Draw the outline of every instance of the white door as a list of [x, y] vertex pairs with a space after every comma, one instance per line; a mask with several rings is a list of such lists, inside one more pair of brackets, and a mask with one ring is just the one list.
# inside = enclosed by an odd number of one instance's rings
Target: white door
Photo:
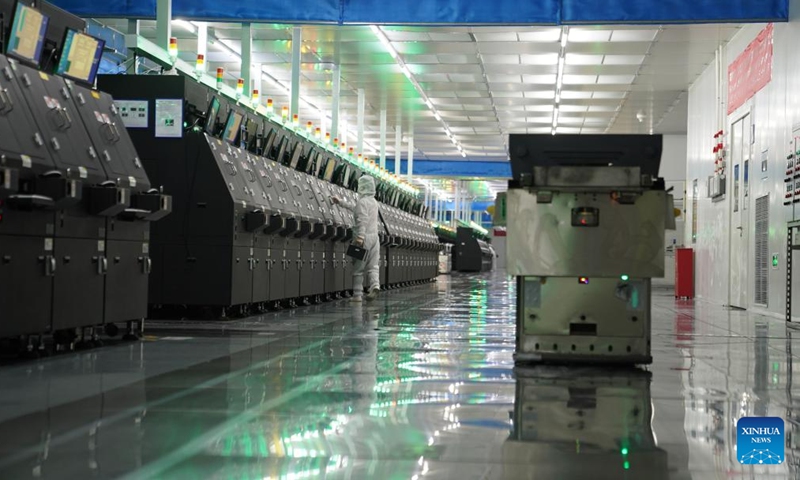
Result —
[[730, 236], [730, 266], [729, 305], [738, 308], [747, 308], [748, 290], [748, 245], [749, 233], [748, 229], [749, 201], [749, 178], [751, 162], [752, 145], [751, 118], [749, 114], [734, 122], [731, 131], [730, 156], [728, 173], [731, 179], [729, 192], [731, 221]]

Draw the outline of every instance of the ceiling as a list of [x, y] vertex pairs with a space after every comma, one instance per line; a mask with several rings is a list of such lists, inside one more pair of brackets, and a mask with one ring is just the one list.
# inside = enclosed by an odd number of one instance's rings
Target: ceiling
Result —
[[[686, 133], [688, 88], [714, 58], [716, 48], [737, 33], [739, 25], [699, 25], [571, 27], [567, 31], [559, 27], [383, 27], [379, 34], [368, 26], [302, 26], [301, 99], [300, 122], [317, 124], [331, 111], [333, 67], [337, 63], [341, 67], [340, 128], [348, 129], [346, 144], [356, 146], [358, 89], [365, 89], [365, 156], [377, 157], [380, 144], [380, 110], [387, 109], [387, 156], [395, 156], [395, 128], [400, 125], [404, 140], [402, 151], [407, 156], [406, 140], [413, 129], [414, 159], [455, 160], [468, 159], [506, 161], [508, 133], [552, 133], [560, 56], [564, 60], [557, 133]], [[276, 111], [290, 103], [287, 87], [291, 86], [292, 25], [252, 24], [253, 62], [262, 65], [261, 101], [273, 98]], [[224, 67], [227, 79], [233, 86], [240, 75], [241, 25], [229, 23], [209, 23], [208, 72]], [[178, 37], [180, 58], [193, 63], [197, 48], [197, 22], [173, 21], [173, 36]], [[155, 21], [140, 21], [140, 33], [154, 41]], [[102, 19], [101, 23], [124, 32], [127, 20]], [[388, 53], [392, 48], [411, 75], [404, 75], [399, 62]], [[386, 35], [387, 43], [379, 41], [380, 34]], [[445, 129], [453, 133], [452, 142]]]

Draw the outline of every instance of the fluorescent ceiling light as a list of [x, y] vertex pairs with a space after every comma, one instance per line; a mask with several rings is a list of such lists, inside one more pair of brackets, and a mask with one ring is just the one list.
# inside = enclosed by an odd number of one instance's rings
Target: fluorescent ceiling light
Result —
[[567, 46], [569, 33], [567, 29], [565, 28], [562, 34], [561, 39], [561, 47], [564, 48]]
[[437, 121], [441, 121], [441, 116], [437, 113], [439, 112], [434, 112], [434, 116]]

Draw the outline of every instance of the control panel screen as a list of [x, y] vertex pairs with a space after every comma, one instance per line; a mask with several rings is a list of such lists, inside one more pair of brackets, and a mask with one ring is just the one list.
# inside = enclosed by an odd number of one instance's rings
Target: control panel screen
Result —
[[76, 31], [71, 29], [67, 29], [64, 40], [60, 59], [56, 69], [56, 74], [64, 76], [85, 84], [93, 85], [100, 63], [105, 43], [103, 40]]
[[296, 169], [301, 155], [303, 150], [302, 143], [298, 141], [295, 145], [289, 165], [289, 168]]
[[205, 125], [205, 131], [210, 135], [214, 135], [214, 131], [216, 126], [216, 120], [220, 110], [220, 100], [216, 97], [212, 97], [206, 116]]
[[240, 132], [240, 129], [243, 118], [242, 114], [232, 109], [228, 116], [225, 128], [223, 132], [223, 139], [229, 143], [234, 144]]
[[325, 168], [323, 179], [324, 180], [329, 182], [332, 181], [333, 175], [335, 170], [336, 164], [335, 160], [333, 158], [329, 158]]
[[18, 3], [16, 7], [14, 18], [11, 26], [7, 50], [7, 54], [28, 63], [39, 64], [46, 31], [49, 20], [45, 15], [31, 7]]

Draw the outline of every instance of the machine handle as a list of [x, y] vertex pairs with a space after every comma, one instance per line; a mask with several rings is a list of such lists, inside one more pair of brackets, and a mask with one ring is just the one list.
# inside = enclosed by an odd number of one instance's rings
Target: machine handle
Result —
[[64, 130], [68, 130], [72, 125], [72, 120], [66, 108], [61, 108], [57, 110], [59, 116], [63, 119], [63, 123], [59, 126]]
[[152, 269], [152, 261], [150, 257], [139, 257], [138, 259], [141, 264], [142, 262], [142, 270], [144, 274], [148, 275], [151, 273]]
[[98, 275], [104, 275], [107, 271], [108, 265], [106, 256], [96, 256], [92, 257], [92, 261], [97, 263], [97, 271]]
[[48, 255], [43, 258], [45, 265], [45, 276], [54, 276], [56, 271], [57, 265], [56, 258], [52, 255]]
[[120, 140], [119, 134], [116, 128], [113, 124], [109, 123], [104, 123], [101, 127], [106, 138], [109, 143], [115, 143]]
[[8, 93], [8, 89], [4, 88], [0, 88], [0, 102], [2, 102], [2, 105], [0, 105], [0, 112], [4, 112], [6, 113], [12, 111], [14, 107], [13, 103]]

